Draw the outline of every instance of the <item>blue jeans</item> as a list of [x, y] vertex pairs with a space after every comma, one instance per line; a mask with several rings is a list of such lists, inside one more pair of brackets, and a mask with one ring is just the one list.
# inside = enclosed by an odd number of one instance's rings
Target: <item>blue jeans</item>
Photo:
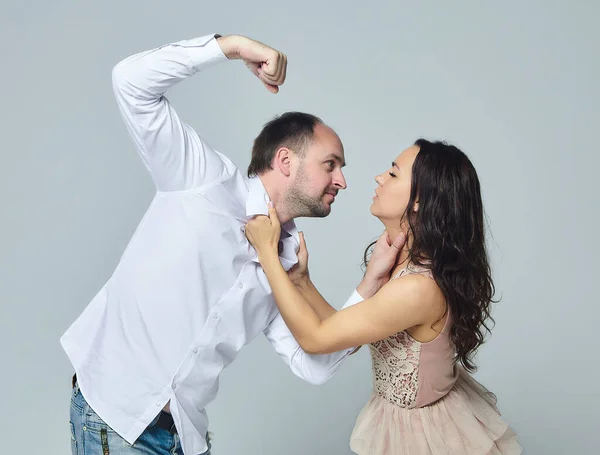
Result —
[[[144, 431], [134, 444], [130, 444], [122, 438], [101, 419], [88, 404], [76, 383], [72, 392], [70, 412], [71, 443], [72, 455], [183, 455], [179, 437], [177, 434], [172, 434], [168, 430], [154, 426], [158, 419], [158, 415]], [[202, 455], [210, 455], [210, 442], [208, 442], [209, 449]]]

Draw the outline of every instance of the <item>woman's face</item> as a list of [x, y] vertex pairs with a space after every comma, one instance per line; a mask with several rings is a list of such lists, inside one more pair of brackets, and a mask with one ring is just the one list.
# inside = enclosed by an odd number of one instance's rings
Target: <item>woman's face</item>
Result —
[[[412, 180], [412, 167], [419, 150], [419, 146], [411, 146], [402, 152], [393, 162], [391, 167], [383, 173], [376, 176], [375, 179], [378, 185], [375, 190], [375, 194], [371, 208], [371, 213], [380, 219], [385, 224], [390, 223], [399, 224], [406, 210], [410, 196]], [[412, 210], [416, 211], [418, 208], [418, 197]]]

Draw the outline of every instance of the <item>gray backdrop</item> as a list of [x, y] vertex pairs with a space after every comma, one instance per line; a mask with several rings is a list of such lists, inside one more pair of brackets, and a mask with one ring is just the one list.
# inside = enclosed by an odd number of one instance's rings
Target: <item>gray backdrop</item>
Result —
[[[213, 144], [245, 169], [253, 137], [270, 117], [287, 110], [303, 110], [317, 114], [339, 131], [346, 148], [348, 189], [341, 194], [327, 220], [299, 220], [308, 240], [313, 280], [335, 306], [341, 305], [361, 277], [360, 260], [364, 246], [381, 232], [381, 224], [368, 213], [376, 175], [387, 167], [392, 158], [419, 136], [449, 140], [470, 155], [480, 175], [491, 231], [490, 246], [497, 288], [503, 300], [494, 309], [497, 325], [490, 340], [480, 351], [478, 379], [499, 395], [499, 406], [529, 454], [597, 454], [599, 372], [596, 334], [600, 314], [594, 283], [598, 275], [598, 243], [593, 230], [598, 220], [597, 143], [600, 66], [598, 62], [598, 1], [508, 1], [486, 6], [479, 2], [361, 2], [351, 7], [347, 1], [254, 2], [146, 1], [3, 1], [0, 14], [2, 159], [0, 169], [2, 220], [0, 227], [1, 303], [0, 338], [2, 357], [0, 430], [2, 453], [69, 453], [68, 407], [72, 369], [59, 344], [59, 337], [110, 275], [153, 194], [152, 185], [121, 122], [111, 90], [111, 69], [121, 58], [162, 44], [214, 32], [244, 34], [282, 49], [289, 57], [288, 79], [279, 96], [270, 95], [240, 62], [226, 63], [184, 83], [169, 93], [182, 116]], [[348, 360], [334, 379], [321, 388], [305, 384], [289, 372], [262, 337], [258, 339], [224, 372], [219, 397], [209, 408], [215, 455], [300, 454], [349, 454], [348, 440], [354, 420], [370, 393], [371, 371], [367, 348]]]

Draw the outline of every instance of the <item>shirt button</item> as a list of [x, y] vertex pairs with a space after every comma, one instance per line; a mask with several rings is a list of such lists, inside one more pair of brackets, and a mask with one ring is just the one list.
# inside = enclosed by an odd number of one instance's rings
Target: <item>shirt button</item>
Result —
[[172, 385], [172, 389], [176, 389], [176, 388], [178, 384], [177, 383], [173, 383]]
[[196, 347], [194, 347], [192, 351], [195, 355], [196, 354], [198, 353], [198, 348]]
[[238, 286], [240, 289], [243, 289], [244, 286], [243, 283], [239, 283]]
[[213, 315], [213, 319], [218, 319], [218, 314], [214, 313]]

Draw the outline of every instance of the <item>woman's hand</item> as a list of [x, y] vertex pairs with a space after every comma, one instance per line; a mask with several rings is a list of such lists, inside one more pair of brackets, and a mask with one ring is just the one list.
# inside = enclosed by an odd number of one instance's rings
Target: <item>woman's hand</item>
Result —
[[245, 234], [247, 238], [256, 251], [262, 265], [262, 258], [269, 254], [273, 254], [278, 256], [278, 246], [280, 238], [281, 228], [275, 207], [269, 202], [269, 216], [259, 215], [250, 220], [246, 225], [245, 230]]

